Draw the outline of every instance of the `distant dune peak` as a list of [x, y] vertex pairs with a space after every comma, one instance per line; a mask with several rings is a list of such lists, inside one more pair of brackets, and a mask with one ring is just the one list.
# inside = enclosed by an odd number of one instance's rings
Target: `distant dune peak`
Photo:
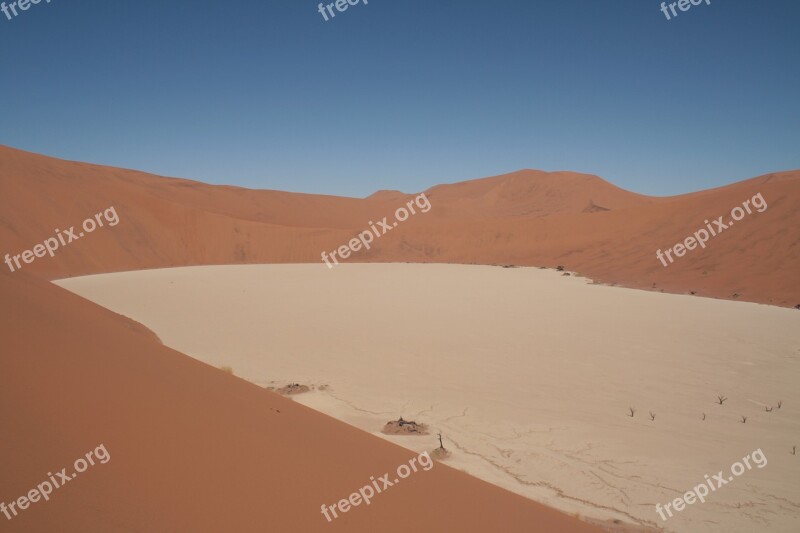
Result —
[[398, 190], [379, 190], [371, 194], [365, 199], [372, 200], [389, 200], [397, 198], [401, 198], [409, 195], [408, 194]]

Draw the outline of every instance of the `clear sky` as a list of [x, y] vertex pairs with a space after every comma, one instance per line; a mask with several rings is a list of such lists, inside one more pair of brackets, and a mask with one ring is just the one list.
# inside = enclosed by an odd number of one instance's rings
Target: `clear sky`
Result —
[[668, 195], [713, 187], [774, 171], [800, 168], [800, 0], [710, 0], [667, 20], [657, 0], [377, 0], [362, 1], [326, 22], [312, 0], [50, 0], [44, 0], [9, 20], [0, 12], [1, 83], [0, 144], [58, 157], [138, 169], [158, 174], [251, 187], [363, 197], [379, 189], [422, 190], [432, 185], [494, 175], [524, 168], [594, 173], [624, 188], [645, 194]]

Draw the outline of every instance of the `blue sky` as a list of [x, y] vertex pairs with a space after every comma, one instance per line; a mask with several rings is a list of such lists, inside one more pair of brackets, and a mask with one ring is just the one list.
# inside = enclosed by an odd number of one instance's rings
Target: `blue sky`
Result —
[[0, 14], [2, 105], [0, 109], [0, 143], [39, 153], [215, 183], [363, 197], [379, 189], [422, 190], [431, 185], [493, 175], [524, 168], [594, 173], [624, 188], [646, 194], [667, 195], [714, 187], [773, 171], [800, 168], [800, 3], [796, 0], [710, 0], [668, 21], [655, 0], [368, 0], [325, 22], [311, 0], [170, 1], [44, 0], [11, 20]]

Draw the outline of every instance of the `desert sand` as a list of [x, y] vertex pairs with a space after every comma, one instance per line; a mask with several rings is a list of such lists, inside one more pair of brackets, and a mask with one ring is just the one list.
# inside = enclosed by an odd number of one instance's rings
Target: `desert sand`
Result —
[[[288, 400], [265, 395], [260, 401], [317, 421], [300, 403], [414, 451], [434, 449], [439, 431], [452, 454], [447, 464], [538, 502], [587, 517], [619, 520], [681, 532], [792, 532], [800, 530], [800, 462], [791, 453], [800, 429], [800, 313], [772, 306], [604, 286], [551, 270], [457, 265], [347, 264], [330, 271], [321, 264], [214, 266], [117, 273], [61, 280], [57, 284], [148, 327], [168, 346], [215, 367], [231, 366], [236, 374], [262, 387], [301, 383], [316, 389]], [[766, 468], [749, 470], [701, 504], [693, 505], [662, 523], [653, 506], [673, 499], [758, 448], [769, 459]], [[213, 406], [219, 395], [188, 387], [175, 397], [185, 375], [149, 369], [163, 354], [152, 353], [140, 362], [133, 345], [114, 372], [146, 372], [178, 406], [200, 400]], [[226, 416], [212, 433], [226, 444], [235, 437], [253, 455], [271, 433], [230, 423]], [[379, 430], [398, 415], [430, 425], [429, 436], [385, 436]], [[169, 365], [180, 365], [220, 388], [230, 376], [217, 376], [212, 368], [192, 364], [171, 352]], [[257, 397], [259, 390], [242, 388], [229, 399], [244, 416], [272, 416], [244, 401]], [[213, 428], [197, 433], [197, 420], [180, 420], [189, 426], [170, 438], [208, 440]], [[352, 469], [340, 464], [335, 474], [343, 494], [357, 481]], [[326, 468], [327, 460], [308, 452], [305, 473]], [[328, 445], [318, 447], [328, 459], [354, 453]], [[185, 450], [172, 444], [171, 455], [180, 456]], [[356, 436], [358, 431], [339, 428], [341, 435]], [[97, 379], [107, 364], [97, 360]], [[137, 433], [142, 444], [148, 441], [149, 432]], [[403, 452], [387, 449], [400, 463]], [[164, 446], [153, 441], [151, 456]], [[729, 397], [719, 406], [717, 394]], [[386, 469], [376, 460], [373, 471]]]
[[[329, 272], [320, 261], [320, 251], [333, 249], [414, 196], [383, 190], [362, 199], [219, 186], [43, 156], [0, 146], [0, 240], [4, 253], [19, 253], [113, 205], [121, 221], [14, 272], [0, 274], [0, 387], [1, 455], [14, 459], [0, 464], [0, 500], [8, 502], [101, 442], [109, 449], [112, 461], [76, 480], [50, 501], [5, 524], [10, 531], [262, 531], [265, 526], [301, 531], [578, 531], [596, 530], [534, 500], [608, 524], [659, 524], [652, 505], [664, 503], [760, 447], [770, 465], [747, 473], [703, 506], [693, 506], [663, 525], [675, 530], [797, 530], [797, 463], [788, 454], [797, 433], [797, 311], [742, 303], [759, 302], [790, 308], [800, 303], [800, 256], [795, 228], [800, 227], [800, 170], [769, 174], [716, 189], [665, 198], [641, 196], [589, 174], [527, 170], [427, 189], [432, 211], [409, 220], [350, 263]], [[492, 485], [441, 464], [379, 502], [328, 525], [318, 510], [409, 459], [410, 452], [437, 447], [439, 430], [451, 455], [446, 463], [491, 481]], [[710, 247], [664, 269], [654, 255], [758, 192], [770, 208], [715, 239]], [[44, 280], [123, 271], [119, 276], [69, 280], [63, 284], [149, 326], [168, 346], [143, 325], [70, 294]], [[603, 283], [646, 289], [650, 292], [607, 287], [550, 271], [455, 265], [565, 266]], [[428, 436], [385, 436], [379, 429], [401, 416], [431, 426]], [[268, 391], [296, 383], [313, 389], [287, 398]], [[137, 272], [144, 269], [224, 264], [249, 266]], [[361, 265], [357, 263], [452, 263], [448, 265]], [[724, 406], [714, 405], [717, 393], [729, 396]], [[214, 367], [231, 366], [235, 377]]]
[[[504, 175], [430, 187], [426, 192], [433, 207], [427, 214], [413, 217], [352, 261], [359, 262], [387, 262], [507, 264], [554, 267], [560, 264], [600, 282], [681, 294], [687, 293], [790, 307], [800, 304], [800, 250], [795, 231], [800, 225], [800, 171], [773, 173], [714, 189], [661, 199], [623, 190], [596, 176], [577, 173], [524, 170]], [[5, 252], [18, 253], [52, 236], [54, 228], [64, 229], [109, 206], [115, 206], [121, 221], [117, 226], [70, 245], [55, 259], [47, 258], [25, 266], [25, 270], [51, 279], [109, 272], [196, 265], [274, 263], [320, 263], [321, 251], [334, 249], [367, 227], [368, 221], [390, 216], [414, 195], [383, 191], [362, 199], [208, 185], [184, 179], [165, 178], [135, 171], [61, 160], [0, 146], [0, 240]], [[714, 238], [706, 249], [690, 254], [666, 268], [656, 259], [656, 250], [672, 246], [705, 225], [702, 221], [722, 215], [759, 192], [770, 207]]]
[[53, 492], [48, 502], [38, 500], [10, 521], [0, 514], [0, 527], [4, 532], [125, 533], [196, 532], [200, 533], [285, 531], [358, 533], [424, 531], [484, 531], [597, 533], [601, 530], [441, 464], [415, 474], [383, 494], [328, 524], [319, 506], [335, 502], [413, 457], [410, 452], [161, 345], [153, 335], [140, 325], [23, 272], [16, 276], [0, 275], [0, 369], [0, 501], [9, 503], [65, 467], [70, 471], [74, 460], [102, 443], [111, 457], [107, 464], [98, 464]]

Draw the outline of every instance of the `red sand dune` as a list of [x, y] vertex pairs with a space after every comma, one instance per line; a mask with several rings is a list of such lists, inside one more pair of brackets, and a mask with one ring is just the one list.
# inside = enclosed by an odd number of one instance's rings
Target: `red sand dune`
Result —
[[[796, 228], [800, 227], [800, 171], [771, 174], [716, 189], [667, 198], [646, 197], [617, 188], [595, 176], [564, 172], [547, 173], [527, 170], [501, 176], [433, 187], [426, 192], [434, 208], [426, 214], [419, 213], [348, 260], [360, 262], [410, 261], [553, 266], [560, 264], [601, 282], [673, 292], [793, 306], [800, 303], [800, 248]], [[16, 254], [53, 235], [54, 229], [79, 224], [86, 217], [114, 204], [122, 221], [118, 226], [97, 232], [59, 251], [57, 259], [41, 258], [23, 268], [51, 278], [101, 272], [202, 264], [319, 262], [322, 250], [332, 251], [385, 215], [392, 221], [394, 210], [414, 196], [383, 190], [365, 199], [359, 199], [214, 186], [186, 180], [163, 178], [134, 171], [63, 161], [0, 146], [0, 240], [4, 252]], [[712, 240], [704, 250], [693, 250], [666, 268], [656, 259], [655, 251], [671, 247], [722, 214], [729, 220], [730, 210], [760, 191], [770, 208], [748, 216]]]

